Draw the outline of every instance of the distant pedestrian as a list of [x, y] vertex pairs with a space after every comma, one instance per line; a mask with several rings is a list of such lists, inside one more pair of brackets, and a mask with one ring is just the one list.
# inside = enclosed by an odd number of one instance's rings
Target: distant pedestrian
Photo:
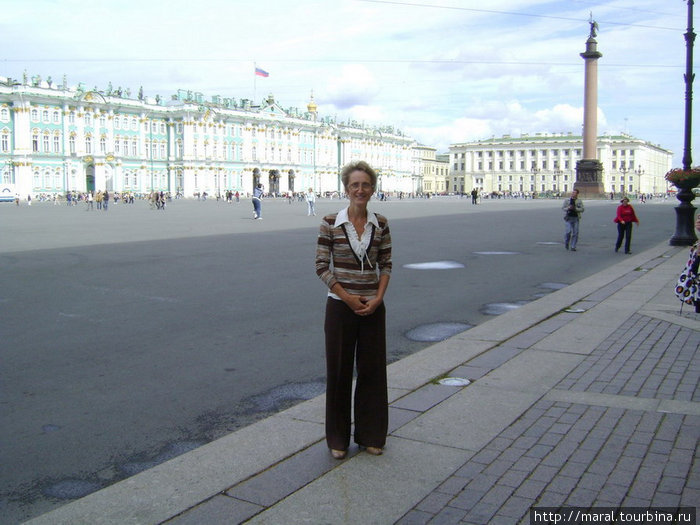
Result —
[[316, 196], [313, 190], [313, 188], [309, 188], [306, 194], [306, 198], [308, 207], [308, 211], [307, 216], [316, 216], [315, 208], [315, 204]]
[[88, 192], [87, 195], [86, 199], [87, 205], [87, 210], [93, 210], [94, 212], [94, 198], [92, 194], [92, 192]]
[[262, 219], [261, 212], [261, 206], [262, 202], [261, 201], [263, 193], [263, 186], [259, 183], [254, 189], [252, 201], [254, 209], [254, 219]]
[[475, 188], [471, 190], [472, 204], [476, 206], [478, 197], [478, 192], [476, 188]]
[[581, 214], [584, 212], [584, 207], [583, 203], [579, 198], [579, 190], [574, 188], [570, 198], [564, 200], [562, 208], [565, 213], [564, 218], [566, 224], [565, 235], [565, 247], [567, 250], [576, 251], [576, 247], [579, 233], [579, 223]]
[[108, 192], [109, 191], [105, 190], [103, 196], [103, 205], [102, 207], [103, 211], [107, 211], [108, 209], [108, 205], [110, 197]]
[[633, 222], [639, 225], [639, 221], [636, 215], [633, 207], [629, 204], [629, 200], [627, 197], [623, 197], [620, 204], [617, 209], [616, 216], [613, 222], [617, 223], [618, 236], [615, 246], [615, 252], [618, 252], [622, 244], [624, 237], [625, 241], [625, 254], [631, 254], [630, 250]]

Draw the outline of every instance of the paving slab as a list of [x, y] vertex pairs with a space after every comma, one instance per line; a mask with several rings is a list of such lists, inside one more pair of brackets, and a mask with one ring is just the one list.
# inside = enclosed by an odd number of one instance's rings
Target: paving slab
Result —
[[486, 386], [480, 386], [478, 382], [465, 388], [434, 408], [415, 419], [394, 433], [396, 436], [423, 442], [473, 451], [479, 450], [535, 402], [542, 395], [538, 393], [516, 393]]
[[541, 395], [548, 391], [578, 365], [582, 362], [583, 357], [576, 354], [561, 352], [554, 353], [549, 351], [525, 350], [512, 359], [478, 381], [479, 385], [502, 389], [513, 392], [530, 392]]
[[461, 465], [470, 455], [466, 451], [394, 437], [389, 437], [384, 455], [376, 457], [363, 453], [339, 466], [271, 508], [251, 519], [248, 524], [294, 524], [309, 523], [338, 524], [361, 523], [371, 524], [394, 523], [455, 471], [455, 465]]

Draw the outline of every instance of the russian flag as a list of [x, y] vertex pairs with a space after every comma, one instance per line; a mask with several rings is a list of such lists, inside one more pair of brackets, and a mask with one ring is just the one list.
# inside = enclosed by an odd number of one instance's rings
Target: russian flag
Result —
[[260, 68], [256, 67], [255, 70], [255, 75], [263, 77], [269, 77], [269, 73], [266, 71]]

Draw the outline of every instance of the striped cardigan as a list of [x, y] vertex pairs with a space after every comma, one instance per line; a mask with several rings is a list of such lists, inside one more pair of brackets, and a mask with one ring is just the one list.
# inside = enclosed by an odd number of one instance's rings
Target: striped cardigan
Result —
[[316, 273], [330, 290], [337, 282], [349, 293], [355, 295], [371, 296], [376, 295], [378, 289], [379, 275], [391, 273], [392, 266], [391, 253], [391, 236], [387, 219], [380, 214], [376, 214], [378, 228], [369, 222], [367, 227], [373, 230], [371, 240], [367, 250], [367, 259], [362, 263], [351, 247], [344, 225], [334, 226], [338, 213], [324, 216], [321, 224], [317, 243], [316, 258]]

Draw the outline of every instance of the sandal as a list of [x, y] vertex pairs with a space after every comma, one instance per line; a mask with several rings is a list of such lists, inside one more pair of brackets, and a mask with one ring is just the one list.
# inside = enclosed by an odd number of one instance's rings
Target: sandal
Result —
[[347, 454], [347, 450], [342, 450], [330, 449], [331, 454], [334, 459], [340, 460], [345, 458]]

